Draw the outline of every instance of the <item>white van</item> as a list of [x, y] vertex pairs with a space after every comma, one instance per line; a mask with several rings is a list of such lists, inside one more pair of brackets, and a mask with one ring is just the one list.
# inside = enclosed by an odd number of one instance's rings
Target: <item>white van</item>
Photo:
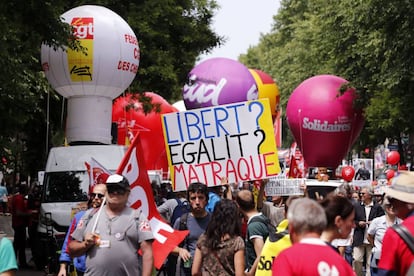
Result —
[[126, 151], [126, 147], [121, 145], [75, 145], [77, 146], [58, 147], [52, 148], [49, 153], [45, 169], [44, 176], [38, 230], [36, 241], [36, 252], [35, 261], [38, 268], [42, 268], [46, 265], [45, 260], [49, 259], [51, 249], [46, 250], [50, 244], [50, 238], [61, 237], [65, 235], [71, 220], [72, 211], [80, 201], [87, 201], [89, 189], [89, 177], [85, 163], [86, 162], [90, 163], [92, 157], [111, 172], [115, 172], [122, 160]]
[[150, 181], [151, 184], [154, 183], [159, 187], [160, 187], [163, 179], [163, 174], [162, 170], [148, 170], [148, 174]]

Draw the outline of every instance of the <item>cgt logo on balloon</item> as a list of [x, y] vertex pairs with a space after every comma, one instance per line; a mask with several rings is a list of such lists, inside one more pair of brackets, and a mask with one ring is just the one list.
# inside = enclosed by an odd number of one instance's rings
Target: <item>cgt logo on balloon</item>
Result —
[[92, 81], [93, 69], [93, 59], [94, 51], [93, 53], [94, 45], [94, 21], [93, 17], [74, 17], [71, 22], [71, 27], [72, 25], [74, 31], [73, 35], [77, 38], [80, 44], [85, 50], [88, 54], [83, 56], [82, 52], [75, 50], [69, 48], [67, 51], [68, 65], [70, 73], [71, 81], [75, 82], [80, 81]]
[[227, 177], [230, 182], [246, 181], [267, 178], [277, 175], [280, 171], [276, 144], [273, 132], [273, 126], [268, 98], [251, 101], [243, 102], [167, 114], [162, 115], [164, 135], [171, 177], [175, 191], [186, 190], [189, 184], [193, 182], [202, 182], [210, 186], [220, 185], [221, 177]]
[[124, 91], [134, 79], [139, 66], [140, 54], [138, 39], [126, 21], [117, 14], [104, 7], [92, 5], [84, 5], [72, 9], [61, 15], [61, 19], [73, 27], [73, 33], [82, 47], [82, 51], [70, 49], [55, 48], [43, 44], [41, 50], [41, 60], [46, 76], [54, 89], [64, 97], [94, 95], [114, 98]]

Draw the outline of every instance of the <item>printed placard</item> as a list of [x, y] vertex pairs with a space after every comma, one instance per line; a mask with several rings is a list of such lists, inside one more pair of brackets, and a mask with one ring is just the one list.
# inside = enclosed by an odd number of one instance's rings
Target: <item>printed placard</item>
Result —
[[372, 184], [374, 172], [373, 174], [373, 159], [352, 159], [352, 164], [355, 169], [355, 175], [352, 183], [353, 185], [361, 187], [366, 186], [371, 186]]
[[282, 196], [299, 195], [303, 195], [304, 193], [303, 189], [300, 188], [301, 184], [305, 184], [305, 179], [301, 178], [283, 178], [273, 177], [268, 180], [268, 182], [265, 187], [265, 192], [266, 196], [271, 196], [278, 195]]

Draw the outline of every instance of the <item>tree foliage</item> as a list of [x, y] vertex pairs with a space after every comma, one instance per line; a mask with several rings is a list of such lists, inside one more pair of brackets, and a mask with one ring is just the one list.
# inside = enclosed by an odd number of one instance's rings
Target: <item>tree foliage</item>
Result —
[[263, 36], [257, 46], [251, 48], [241, 59], [249, 68], [253, 66], [267, 72], [276, 80], [281, 92], [282, 104], [285, 108], [291, 92], [305, 79], [318, 74], [334, 74], [347, 79], [357, 90], [359, 97], [356, 104], [364, 108], [366, 117], [366, 125], [360, 138], [359, 145], [374, 146], [384, 142], [386, 137], [399, 138], [402, 132], [413, 133], [412, 119], [414, 115], [412, 102], [414, 97], [413, 86], [414, 82], [413, 73], [413, 35], [414, 19], [411, 15], [414, 10], [414, 2], [406, 0], [393, 0], [389, 1], [377, 0], [358, 1], [350, 0], [337, 1], [327, 0], [283, 0], [270, 33]]
[[[359, 97], [356, 103], [365, 109], [366, 124], [357, 145], [375, 146], [387, 137], [400, 139], [401, 133], [413, 133], [414, 101], [413, 85], [414, 81], [413, 33], [414, 25], [414, 2], [407, 0], [368, 0], [364, 1], [346, 0], [341, 1], [323, 0], [282, 0], [279, 11], [275, 11], [274, 21], [271, 32], [262, 36], [258, 45], [251, 47], [240, 59], [247, 67], [260, 69], [269, 74], [275, 79], [281, 91], [282, 107], [285, 108], [291, 92], [305, 79], [318, 74], [334, 74], [347, 79], [357, 90]], [[0, 155], [8, 160], [7, 166], [18, 172], [30, 167], [30, 175], [43, 167], [48, 148], [63, 142], [66, 109], [64, 100], [50, 88], [40, 68], [40, 46], [42, 42], [58, 47], [66, 44], [71, 33], [70, 27], [59, 19], [60, 15], [72, 8], [89, 3], [85, 1], [30, 1], [17, 0], [0, 2], [0, 71]], [[172, 101], [177, 100], [188, 73], [201, 53], [209, 52], [212, 48], [221, 44], [225, 40], [213, 32], [210, 25], [218, 6], [214, 0], [177, 0], [151, 1], [101, 0], [93, 3], [108, 7], [126, 20], [134, 31], [140, 43], [141, 57], [138, 74], [128, 90], [132, 92], [153, 91]]]
[[[41, 69], [40, 58], [40, 46], [42, 42], [54, 47], [69, 46], [74, 48], [78, 46], [75, 42], [70, 45], [71, 29], [69, 25], [62, 22], [60, 16], [71, 8], [91, 3], [85, 1], [52, 1], [18, 0], [0, 2], [0, 71], [0, 155], [8, 160], [4, 166], [13, 171], [33, 175], [43, 167], [49, 147], [63, 144], [64, 130], [66, 111], [64, 99], [51, 89]], [[141, 53], [141, 58], [138, 74], [128, 90], [132, 92], [153, 91], [172, 101], [177, 100], [188, 73], [194, 65], [198, 56], [221, 44], [224, 39], [211, 31], [211, 20], [218, 7], [214, 0], [149, 1], [101, 0], [94, 3], [109, 8], [126, 20], [134, 31], [139, 41]]]

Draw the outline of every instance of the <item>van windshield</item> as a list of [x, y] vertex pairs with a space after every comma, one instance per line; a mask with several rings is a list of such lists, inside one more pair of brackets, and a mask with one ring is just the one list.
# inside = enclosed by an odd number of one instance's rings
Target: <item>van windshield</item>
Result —
[[43, 202], [66, 202], [87, 201], [88, 197], [89, 176], [86, 171], [66, 171], [64, 172], [58, 172], [46, 173], [45, 175], [43, 191]]

